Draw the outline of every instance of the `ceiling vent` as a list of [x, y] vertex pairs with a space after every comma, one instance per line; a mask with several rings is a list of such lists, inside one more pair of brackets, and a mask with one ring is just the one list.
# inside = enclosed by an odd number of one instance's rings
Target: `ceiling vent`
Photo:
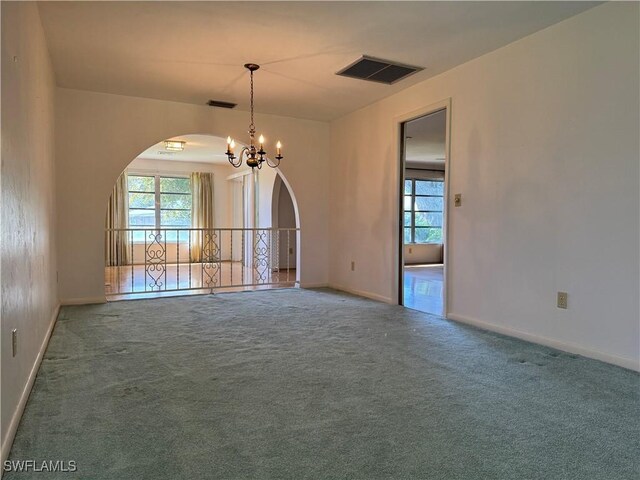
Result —
[[336, 73], [338, 75], [381, 83], [388, 84], [393, 84], [404, 78], [424, 69], [423, 67], [412, 66], [389, 61], [363, 55], [360, 59], [344, 68]]
[[231, 109], [237, 106], [237, 104], [235, 103], [228, 102], [210, 99], [207, 103], [207, 105], [214, 107], [224, 108]]

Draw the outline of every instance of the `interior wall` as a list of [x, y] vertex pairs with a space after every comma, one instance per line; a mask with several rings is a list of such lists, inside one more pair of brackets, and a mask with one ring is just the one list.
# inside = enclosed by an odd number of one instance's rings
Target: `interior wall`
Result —
[[[56, 100], [57, 189], [59, 206], [58, 227], [60, 238], [58, 253], [60, 268], [60, 297], [64, 303], [104, 301], [103, 270], [104, 216], [106, 202], [116, 179], [130, 161], [151, 145], [163, 139], [190, 133], [210, 134], [224, 137], [245, 138], [249, 118], [247, 112], [157, 100], [58, 88]], [[299, 206], [302, 234], [302, 287], [328, 283], [328, 187], [329, 125], [321, 122], [258, 114], [255, 121], [261, 130], [282, 140], [284, 158], [280, 167], [293, 189]]]
[[[2, 268], [1, 297], [1, 418], [2, 462], [6, 459], [47, 339], [57, 314], [58, 299], [56, 282], [54, 164], [54, 76], [36, 4], [32, 2], [1, 2], [2, 31], [1, 46], [2, 158], [1, 177], [2, 227], [0, 237], [0, 249]], [[17, 329], [18, 339], [16, 356], [12, 355], [12, 329]]]
[[[398, 260], [398, 119], [451, 97], [451, 155], [448, 203], [452, 207], [453, 194], [462, 193], [462, 207], [449, 209], [448, 254], [448, 307], [449, 317], [637, 369], [640, 361], [639, 288], [639, 86], [639, 4], [614, 2], [601, 5], [332, 122], [330, 284], [391, 302], [397, 302]], [[569, 292], [569, 309], [556, 308], [556, 292]]]

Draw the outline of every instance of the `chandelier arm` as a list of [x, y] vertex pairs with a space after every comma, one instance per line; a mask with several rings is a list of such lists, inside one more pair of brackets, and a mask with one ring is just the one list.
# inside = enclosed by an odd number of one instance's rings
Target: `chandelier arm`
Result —
[[276, 157], [277, 162], [273, 161], [267, 156], [266, 159], [267, 165], [272, 168], [276, 168], [279, 166], [280, 162], [281, 159]]

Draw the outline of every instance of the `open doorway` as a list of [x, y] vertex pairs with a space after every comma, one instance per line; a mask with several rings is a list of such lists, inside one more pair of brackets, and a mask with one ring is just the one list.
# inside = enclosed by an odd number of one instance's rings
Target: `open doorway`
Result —
[[402, 124], [402, 210], [401, 255], [402, 263], [400, 271], [401, 303], [406, 307], [437, 315], [445, 315], [445, 244], [446, 200], [447, 196], [445, 179], [447, 164], [447, 109], [445, 108], [406, 122]]

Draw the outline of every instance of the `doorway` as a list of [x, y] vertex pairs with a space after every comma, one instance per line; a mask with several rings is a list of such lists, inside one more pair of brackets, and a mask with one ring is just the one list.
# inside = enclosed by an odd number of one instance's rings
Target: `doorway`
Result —
[[440, 316], [445, 316], [446, 221], [448, 128], [448, 108], [441, 108], [425, 115], [404, 122], [401, 126], [401, 182], [401, 211], [400, 254], [401, 261], [400, 276], [400, 303], [405, 307]]

